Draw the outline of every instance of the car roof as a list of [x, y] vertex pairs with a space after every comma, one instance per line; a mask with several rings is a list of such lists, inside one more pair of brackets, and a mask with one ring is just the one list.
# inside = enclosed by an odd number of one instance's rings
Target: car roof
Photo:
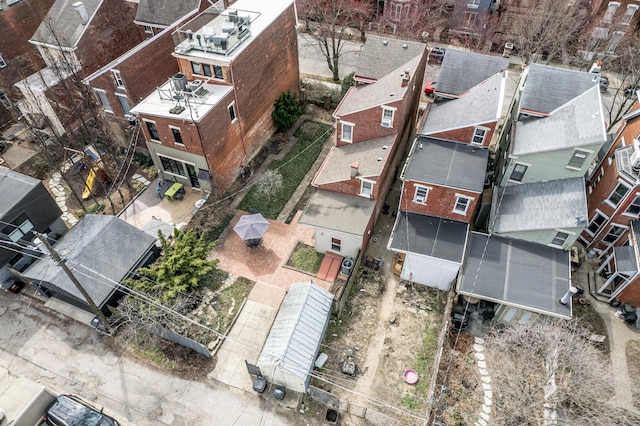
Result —
[[58, 423], [63, 425], [74, 426], [115, 426], [119, 424], [113, 419], [97, 410], [93, 407], [76, 396], [63, 394], [58, 396], [49, 406], [46, 411], [46, 415]]

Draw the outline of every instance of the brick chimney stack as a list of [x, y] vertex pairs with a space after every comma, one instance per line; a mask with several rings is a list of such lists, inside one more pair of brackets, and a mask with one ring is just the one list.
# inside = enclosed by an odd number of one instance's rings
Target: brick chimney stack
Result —
[[359, 164], [358, 162], [355, 162], [351, 164], [351, 178], [355, 178], [358, 174]]

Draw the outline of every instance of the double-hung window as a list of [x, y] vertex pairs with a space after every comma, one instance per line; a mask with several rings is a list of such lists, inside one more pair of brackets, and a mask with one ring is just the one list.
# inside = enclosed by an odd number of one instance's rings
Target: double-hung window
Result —
[[472, 200], [472, 198], [465, 196], [461, 195], [457, 195], [456, 202], [454, 206], [453, 212], [461, 214], [466, 214], [469, 206]]
[[624, 25], [629, 25], [631, 22], [636, 11], [639, 7], [640, 6], [633, 4], [629, 4], [631, 5], [628, 5], [624, 15], [622, 17], [620, 22]]
[[604, 16], [603, 17], [603, 22], [606, 23], [611, 23], [615, 14], [616, 14], [617, 10], [621, 3], [617, 2], [608, 2], [608, 7]]
[[149, 121], [145, 120], [145, 123], [151, 139], [155, 141], [160, 142], [160, 138], [157, 129], [156, 123], [152, 121]]
[[381, 126], [387, 128], [393, 128], [394, 111], [393, 109], [385, 108], [383, 107], [382, 113], [382, 117]]
[[610, 244], [614, 244], [621, 236], [627, 228], [619, 225], [613, 224], [612, 225], [612, 226], [602, 240], [604, 242]]
[[472, 141], [470, 141], [474, 144], [483, 144], [488, 130], [485, 128], [479, 127], [474, 128], [474, 133], [472, 137]]
[[617, 207], [626, 194], [629, 192], [630, 188], [620, 182], [615, 189], [610, 195], [606, 201], [614, 207]]
[[625, 213], [630, 215], [637, 216], [640, 214], [640, 195], [637, 195], [633, 202], [630, 204]]
[[361, 186], [360, 195], [362, 196], [371, 197], [373, 193], [373, 189], [374, 183], [375, 182], [364, 180], [361, 181]]
[[117, 87], [121, 89], [125, 89], [126, 87], [124, 81], [120, 72], [116, 70], [112, 70], [113, 76]]
[[563, 247], [565, 243], [569, 236], [569, 234], [565, 232], [559, 231], [555, 234], [555, 235], [550, 244], [559, 247]]
[[342, 126], [341, 141], [347, 142], [351, 143], [353, 140], [353, 131], [354, 125], [349, 123], [342, 122], [341, 124]]
[[429, 188], [428, 188], [424, 186], [416, 186], [413, 202], [420, 204], [426, 204]]
[[340, 252], [341, 250], [341, 240], [336, 238], [332, 238], [331, 241], [331, 249], [334, 251]]
[[597, 211], [588, 226], [586, 230], [589, 234], [593, 236], [596, 235], [605, 223], [607, 221], [607, 217], [602, 214], [598, 212]]
[[184, 145], [184, 143], [182, 137], [180, 128], [172, 126], [169, 126], [173, 136], [174, 140], [174, 144], [179, 145]]

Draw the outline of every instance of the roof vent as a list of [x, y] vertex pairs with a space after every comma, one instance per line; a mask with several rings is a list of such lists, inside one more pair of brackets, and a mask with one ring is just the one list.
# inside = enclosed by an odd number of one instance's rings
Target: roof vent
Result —
[[381, 148], [384, 150], [388, 149], [388, 147], [389, 146], [385, 145]]
[[388, 45], [388, 41], [387, 40], [383, 40], [383, 45], [386, 46]]
[[379, 162], [383, 161], [383, 158], [382, 157], [378, 157], [377, 160]]
[[406, 50], [407, 48], [408, 50], [408, 46], [406, 43], [402, 45], [402, 48]]
[[80, 2], [73, 3], [72, 6], [80, 16], [83, 25], [88, 23], [89, 19], [88, 14], [85, 7], [83, 3], [83, 2], [78, 1]]

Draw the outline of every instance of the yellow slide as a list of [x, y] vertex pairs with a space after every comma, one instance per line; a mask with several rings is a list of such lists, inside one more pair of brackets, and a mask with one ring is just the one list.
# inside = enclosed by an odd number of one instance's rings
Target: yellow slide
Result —
[[88, 176], [83, 194], [82, 195], [82, 199], [88, 199], [91, 195], [96, 176], [96, 168], [92, 168]]

